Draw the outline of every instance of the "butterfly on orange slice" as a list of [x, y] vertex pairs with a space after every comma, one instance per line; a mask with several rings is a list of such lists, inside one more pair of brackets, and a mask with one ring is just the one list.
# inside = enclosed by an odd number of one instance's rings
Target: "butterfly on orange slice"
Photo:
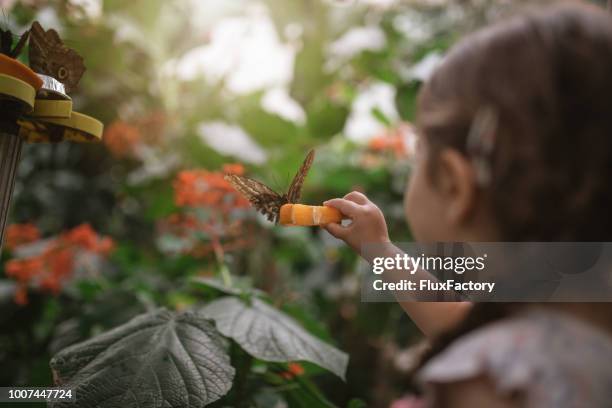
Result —
[[254, 206], [258, 211], [266, 216], [268, 220], [283, 225], [300, 225], [304, 226], [315, 225], [322, 225], [332, 222], [339, 222], [342, 218], [338, 211], [329, 207], [309, 206], [297, 204], [300, 198], [303, 184], [313, 162], [315, 154], [314, 150], [310, 150], [292, 181], [286, 193], [279, 194], [263, 183], [248, 177], [231, 174], [227, 174], [223, 177]]
[[258, 211], [266, 216], [268, 220], [277, 223], [279, 219], [281, 205], [296, 203], [300, 200], [302, 186], [305, 178], [313, 162], [315, 153], [314, 150], [310, 150], [300, 168], [291, 183], [286, 193], [280, 194], [274, 191], [266, 185], [258, 181], [248, 177], [231, 174], [227, 174], [223, 177], [254, 206]]

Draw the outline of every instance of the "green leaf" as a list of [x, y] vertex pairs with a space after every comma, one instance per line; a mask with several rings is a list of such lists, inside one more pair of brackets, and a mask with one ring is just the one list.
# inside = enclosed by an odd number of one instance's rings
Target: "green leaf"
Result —
[[265, 296], [266, 293], [256, 288], [252, 288], [250, 283], [245, 279], [235, 276], [232, 277], [233, 285], [229, 286], [225, 285], [220, 279], [209, 277], [204, 277], [198, 276], [190, 279], [190, 283], [197, 287], [210, 288], [225, 294], [238, 296], [243, 295]]
[[308, 106], [307, 113], [307, 124], [309, 132], [314, 138], [323, 139], [328, 139], [342, 131], [348, 116], [350, 112], [348, 107], [340, 104], [333, 103], [326, 99], [320, 98], [315, 100]]
[[[193, 312], [174, 313], [163, 309], [135, 317], [127, 323], [84, 342], [68, 347], [56, 355], [50, 362], [56, 383], [72, 389], [76, 394], [80, 408], [96, 407], [101, 408], [120, 407], [203, 407], [225, 395], [231, 387], [234, 375], [224, 341], [210, 322]], [[74, 403], [55, 403], [52, 407], [72, 407]]]
[[341, 351], [323, 342], [306, 331], [295, 321], [287, 315], [256, 298], [252, 298], [248, 304], [235, 297], [225, 297], [211, 303], [202, 309], [202, 313], [215, 321], [218, 329], [222, 334], [233, 339], [250, 354], [259, 359], [266, 361], [278, 362], [307, 361], [325, 368], [344, 379], [349, 356]]
[[367, 408], [367, 404], [363, 400], [359, 399], [351, 399], [348, 404], [347, 407], [348, 408]]
[[402, 119], [411, 121], [415, 119], [417, 95], [420, 87], [420, 84], [416, 82], [412, 82], [412, 83], [401, 86], [397, 88], [395, 103], [398, 111]]
[[376, 107], [374, 107], [371, 111], [372, 115], [381, 123], [386, 126], [390, 127], [392, 124], [391, 120], [390, 120], [380, 108]]

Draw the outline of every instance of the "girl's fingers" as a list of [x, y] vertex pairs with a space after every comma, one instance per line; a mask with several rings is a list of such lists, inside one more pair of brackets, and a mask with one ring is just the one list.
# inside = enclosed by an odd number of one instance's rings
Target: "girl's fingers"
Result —
[[369, 200], [363, 193], [356, 191], [352, 191], [344, 196], [344, 199], [351, 201], [352, 201], [358, 204], [363, 205], [368, 204]]
[[338, 199], [332, 199], [324, 202], [323, 205], [333, 207], [337, 209], [344, 215], [352, 219], [356, 215], [357, 215], [360, 210], [360, 206], [356, 203], [352, 201], [336, 198]]
[[349, 232], [349, 228], [345, 227], [338, 223], [331, 223], [324, 226], [324, 228], [333, 236], [339, 239], [345, 240]]

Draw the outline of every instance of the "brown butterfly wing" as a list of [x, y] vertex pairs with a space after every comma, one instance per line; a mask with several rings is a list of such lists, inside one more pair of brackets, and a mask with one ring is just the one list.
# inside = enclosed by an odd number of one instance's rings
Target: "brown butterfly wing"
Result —
[[10, 30], [6, 30], [0, 29], [0, 51], [1, 53], [6, 55], [11, 56], [13, 39], [12, 33]]
[[280, 207], [287, 202], [286, 198], [275, 192], [264, 184], [256, 180], [247, 177], [230, 174], [223, 176], [239, 192], [260, 212], [266, 216], [268, 220], [277, 223], [280, 212]]
[[310, 150], [300, 168], [294, 178], [287, 192], [286, 196], [289, 203], [296, 203], [300, 200], [301, 194], [301, 190], [305, 179], [314, 160], [315, 154], [315, 150]]
[[75, 51], [65, 46], [56, 31], [52, 29], [45, 31], [38, 22], [33, 22], [30, 32], [30, 42], [29, 53], [30, 67], [36, 72], [53, 77], [64, 84], [67, 93], [75, 89], [85, 70], [83, 58]]

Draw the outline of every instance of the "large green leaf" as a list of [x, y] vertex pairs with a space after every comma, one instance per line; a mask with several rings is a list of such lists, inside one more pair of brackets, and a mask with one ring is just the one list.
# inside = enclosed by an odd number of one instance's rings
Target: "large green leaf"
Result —
[[[218, 399], [227, 393], [231, 387], [234, 373], [223, 339], [218, 333], [211, 322], [192, 312], [174, 313], [164, 309], [135, 317], [125, 324], [86, 341], [65, 349], [52, 358], [51, 365], [56, 383], [74, 390], [79, 408], [97, 407], [102, 408], [109, 407], [202, 407]], [[56, 403], [53, 407], [73, 407], [74, 403]]]
[[287, 315], [256, 298], [252, 298], [249, 303], [234, 297], [224, 297], [205, 306], [201, 311], [204, 315], [215, 320], [218, 330], [224, 335], [233, 339], [244, 349], [256, 358], [266, 361], [282, 362], [297, 361], [308, 361], [325, 368], [344, 379], [349, 356], [341, 351], [323, 342], [307, 332], [295, 321]]
[[236, 276], [231, 277], [233, 281], [232, 286], [227, 286], [222, 280], [215, 278], [198, 276], [192, 278], [189, 282], [196, 287], [209, 288], [227, 295], [233, 295], [237, 296], [244, 295], [264, 296], [265, 292], [253, 287], [248, 279]]
[[334, 103], [325, 98], [314, 99], [308, 106], [307, 113], [307, 123], [310, 134], [314, 137], [321, 139], [328, 139], [341, 132], [345, 125], [349, 112], [349, 108], [344, 105]]

